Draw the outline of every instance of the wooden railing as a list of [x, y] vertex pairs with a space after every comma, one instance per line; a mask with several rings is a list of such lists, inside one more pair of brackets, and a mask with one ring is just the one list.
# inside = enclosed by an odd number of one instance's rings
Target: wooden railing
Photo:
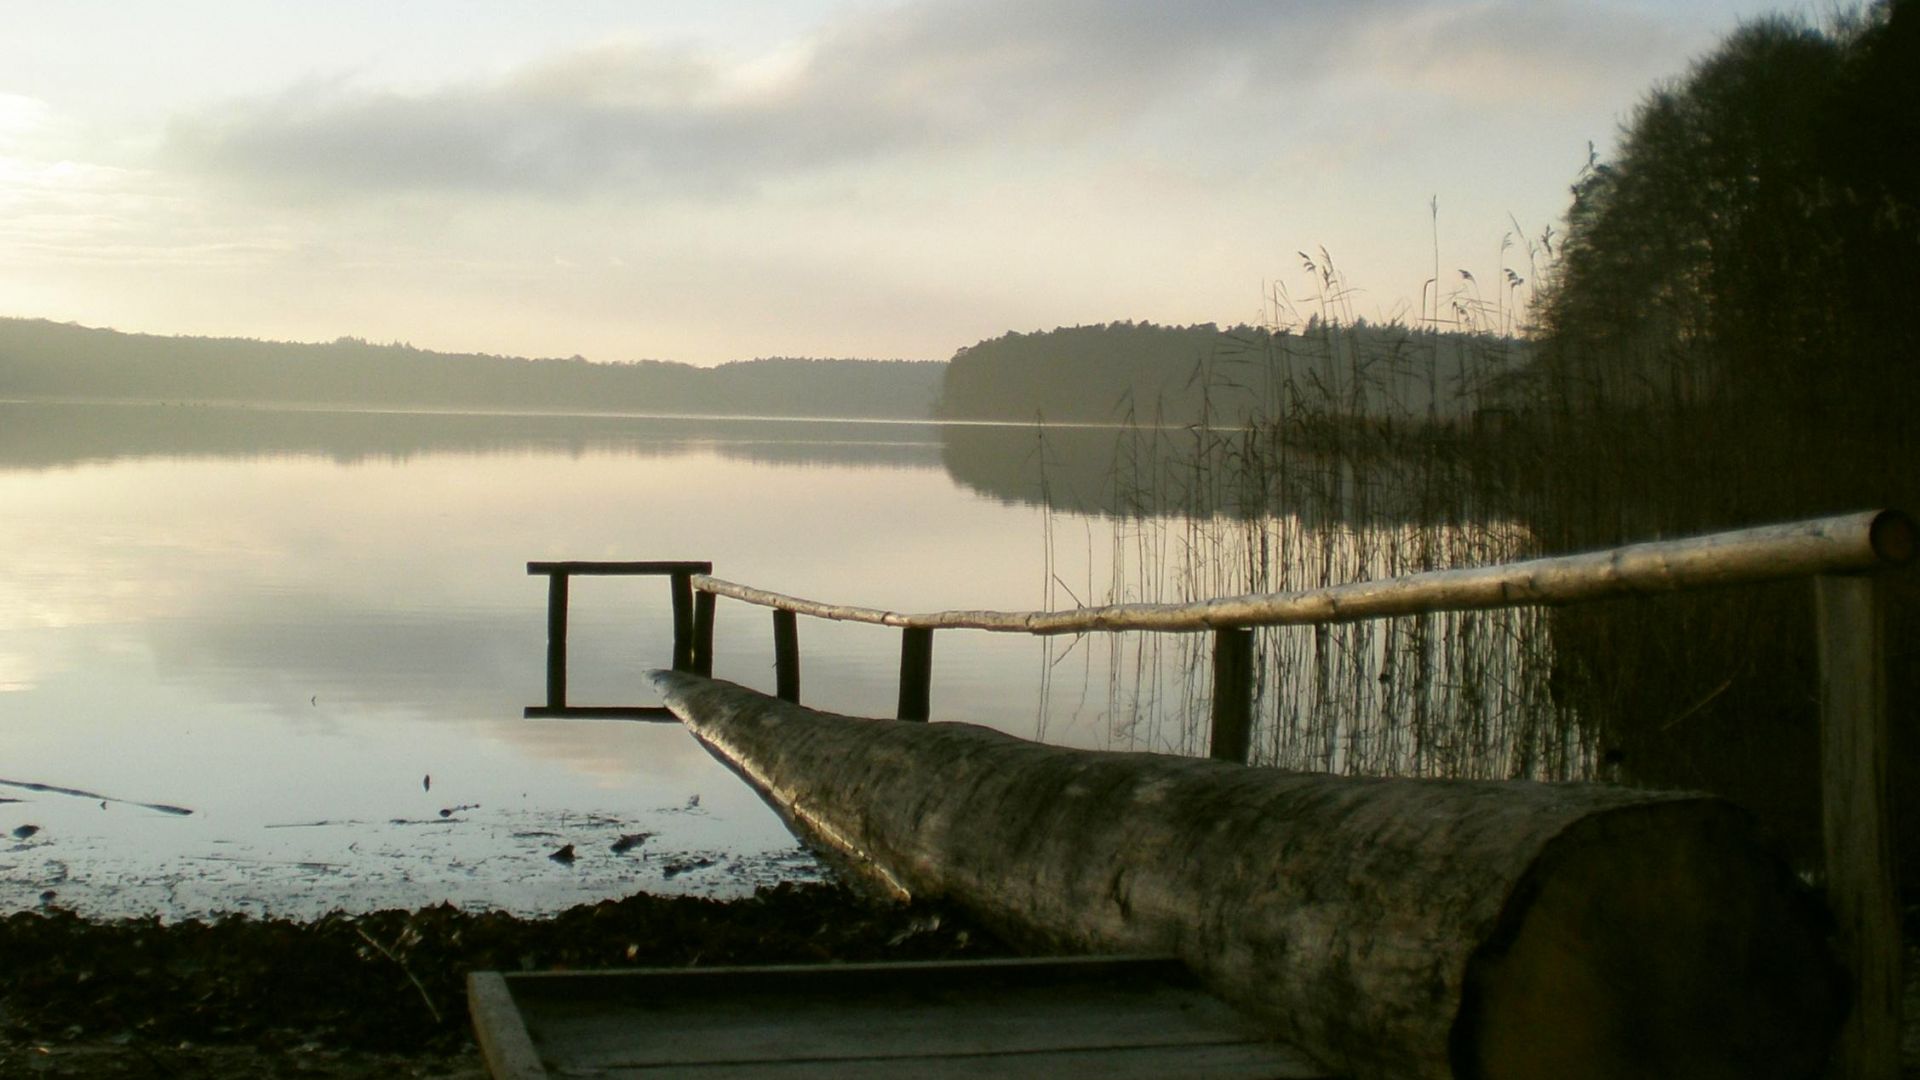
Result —
[[1826, 891], [1838, 924], [1843, 955], [1857, 981], [1854, 1012], [1842, 1040], [1843, 1076], [1896, 1076], [1899, 1066], [1901, 940], [1892, 853], [1883, 589], [1875, 575], [1913, 560], [1917, 530], [1906, 514], [1886, 509], [1479, 568], [1445, 570], [1319, 589], [1217, 598], [1188, 604], [1125, 604], [1057, 611], [952, 610], [914, 613], [818, 602], [715, 578], [706, 563], [530, 563], [529, 573], [550, 575], [548, 704], [527, 716], [662, 716], [659, 708], [572, 707], [565, 704], [567, 576], [577, 574], [667, 574], [673, 585], [676, 669], [710, 674], [716, 596], [773, 609], [777, 696], [797, 703], [800, 687], [797, 615], [901, 629], [899, 719], [929, 719], [933, 631], [956, 629], [1047, 635], [1102, 631], [1211, 632], [1214, 636], [1210, 756], [1245, 763], [1250, 743], [1254, 680], [1253, 627], [1322, 624], [1436, 612], [1579, 603], [1601, 599], [1811, 577], [1816, 597]]

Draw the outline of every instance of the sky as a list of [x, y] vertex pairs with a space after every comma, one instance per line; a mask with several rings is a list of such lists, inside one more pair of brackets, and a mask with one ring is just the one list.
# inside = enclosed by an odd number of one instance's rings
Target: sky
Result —
[[1438, 262], [1442, 297], [1504, 312], [1540, 277], [1543, 229], [1558, 228], [1590, 143], [1605, 157], [1636, 103], [1743, 22], [1788, 7], [1749, 0], [785, 0], [244, 0], [0, 0], [0, 313], [136, 331], [319, 341], [349, 336], [439, 350], [707, 364], [770, 355], [936, 359], [1001, 332], [1132, 319], [1168, 323], [1283, 321], [1321, 310], [1325, 286], [1302, 262], [1339, 269], [1344, 315], [1419, 322]]

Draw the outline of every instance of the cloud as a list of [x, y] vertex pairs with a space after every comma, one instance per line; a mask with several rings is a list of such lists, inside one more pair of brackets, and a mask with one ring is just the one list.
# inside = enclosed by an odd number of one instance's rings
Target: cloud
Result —
[[36, 98], [18, 94], [0, 93], [0, 151], [4, 151], [17, 140], [35, 133], [50, 123], [52, 111], [46, 103]]
[[847, 16], [771, 54], [741, 57], [705, 49], [629, 40], [578, 50], [498, 80], [408, 93], [358, 87], [346, 81], [304, 82], [269, 100], [236, 103], [176, 120], [167, 138], [172, 159], [218, 174], [320, 193], [409, 190], [518, 191], [563, 194], [606, 188], [691, 193], [737, 190], [777, 177], [862, 164], [909, 152], [949, 152], [984, 145], [1070, 145], [1111, 132], [1168, 105], [1234, 82], [1221, 73], [1268, 65], [1297, 82], [1324, 56], [1303, 42], [1342, 36], [1344, 15], [1329, 16], [1319, 4], [1230, 0], [1187, 6], [1132, 0], [923, 0]]
[[[1378, 0], [1332, 5], [1299, 0], [1224, 0], [1178, 5], [1152, 0], [910, 0], [855, 9], [770, 52], [744, 56], [716, 47], [627, 38], [579, 48], [498, 78], [405, 91], [360, 85], [350, 78], [302, 82], [271, 98], [239, 101], [176, 118], [165, 139], [167, 160], [197, 173], [329, 200], [400, 192], [725, 197], [825, 171], [870, 168], [908, 159], [929, 170], [979, 152], [1068, 156], [1087, 144], [1128, 145], [1176, 158], [1184, 146], [1215, 156], [1284, 140], [1308, 117], [1322, 124], [1367, 123], [1338, 109], [1411, 96], [1419, 107], [1498, 104], [1548, 111], [1576, 102], [1624, 109], [1620, 71], [1630, 69], [1635, 90], [1676, 46], [1679, 17], [1631, 7], [1514, 0]], [[1364, 92], [1342, 98], [1327, 88], [1336, 84]]]
[[145, 169], [98, 160], [100, 133], [38, 99], [0, 93], [0, 245], [12, 270], [37, 270], [49, 262], [113, 262], [125, 265], [174, 256], [195, 243], [192, 226], [181, 214], [178, 201]]
[[1465, 4], [1432, 4], [1395, 23], [1375, 26], [1369, 36], [1379, 75], [1390, 85], [1465, 104], [1554, 109], [1606, 100], [1614, 108], [1624, 108], [1630, 101], [1609, 101], [1622, 83], [1636, 89], [1664, 72], [1662, 66], [1682, 48], [1680, 20], [1633, 7], [1572, 3], [1565, 0], [1483, 0]]

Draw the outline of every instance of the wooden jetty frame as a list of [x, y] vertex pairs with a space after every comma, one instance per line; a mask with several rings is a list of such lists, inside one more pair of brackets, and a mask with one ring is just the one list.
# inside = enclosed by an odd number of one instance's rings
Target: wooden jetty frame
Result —
[[[1226, 597], [1185, 604], [1124, 604], [1056, 611], [951, 610], [914, 614], [805, 599], [715, 578], [709, 570], [613, 570], [606, 567], [685, 567], [691, 564], [530, 563], [529, 572], [554, 574], [549, 611], [549, 708], [528, 715], [587, 715], [565, 711], [564, 573], [670, 573], [675, 581], [676, 670], [710, 673], [715, 596], [773, 609], [779, 698], [799, 701], [798, 615], [897, 628], [903, 632], [899, 718], [928, 719], [932, 631], [954, 629], [1039, 635], [1132, 631], [1214, 633], [1212, 757], [1245, 762], [1250, 733], [1253, 684], [1249, 629], [1261, 626], [1324, 624], [1434, 612], [1565, 605], [1609, 598], [1812, 578], [1817, 602], [1822, 787], [1827, 898], [1836, 919], [1839, 950], [1854, 982], [1854, 1001], [1838, 1049], [1841, 1077], [1892, 1077], [1899, 1070], [1902, 949], [1893, 862], [1883, 587], [1874, 575], [1912, 562], [1916, 548], [1916, 525], [1899, 510], [1876, 510], [1477, 568], [1436, 571], [1320, 589]], [[558, 626], [560, 680], [555, 696], [554, 628]]]
[[658, 706], [604, 705], [571, 705], [568, 700], [568, 660], [570, 579], [575, 576], [668, 576], [673, 614], [673, 670], [711, 674], [713, 610], [714, 599], [711, 593], [695, 594], [690, 581], [696, 576], [711, 573], [711, 561], [644, 561], [612, 562], [560, 561], [527, 563], [528, 575], [548, 577], [548, 631], [545, 705], [525, 707], [523, 717], [530, 719], [625, 719], [673, 722], [671, 712]]

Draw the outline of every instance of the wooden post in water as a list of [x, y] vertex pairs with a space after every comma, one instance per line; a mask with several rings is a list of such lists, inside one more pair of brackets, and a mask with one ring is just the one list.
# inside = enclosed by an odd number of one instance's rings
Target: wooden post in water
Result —
[[1901, 1074], [1901, 970], [1902, 946], [1893, 862], [1889, 770], [1891, 756], [1886, 694], [1884, 623], [1881, 586], [1872, 576], [1828, 575], [1815, 578], [1820, 681], [1823, 818], [1828, 903], [1837, 923], [1842, 958], [1853, 974], [1855, 1001], [1839, 1040], [1836, 1076], [1854, 1080], [1891, 1080]]
[[800, 683], [799, 656], [797, 637], [797, 617], [794, 612], [783, 609], [773, 609], [773, 617], [777, 697], [782, 700], [795, 703], [799, 703]]
[[1251, 629], [1227, 627], [1214, 630], [1212, 719], [1209, 752], [1210, 758], [1244, 764], [1249, 760], [1252, 719], [1254, 633]]
[[549, 574], [547, 677], [547, 707], [553, 709], [565, 708], [567, 699], [567, 654], [569, 578], [565, 572], [556, 571]]
[[694, 667], [694, 625], [693, 600], [690, 571], [676, 570], [669, 575], [673, 620], [673, 650], [672, 669], [679, 671], [692, 671]]
[[930, 718], [930, 690], [933, 630], [929, 628], [907, 628], [903, 630], [897, 719], [924, 722]]
[[712, 673], [713, 648], [716, 596], [712, 592], [700, 591], [695, 594], [692, 670], [696, 674], [710, 677]]

